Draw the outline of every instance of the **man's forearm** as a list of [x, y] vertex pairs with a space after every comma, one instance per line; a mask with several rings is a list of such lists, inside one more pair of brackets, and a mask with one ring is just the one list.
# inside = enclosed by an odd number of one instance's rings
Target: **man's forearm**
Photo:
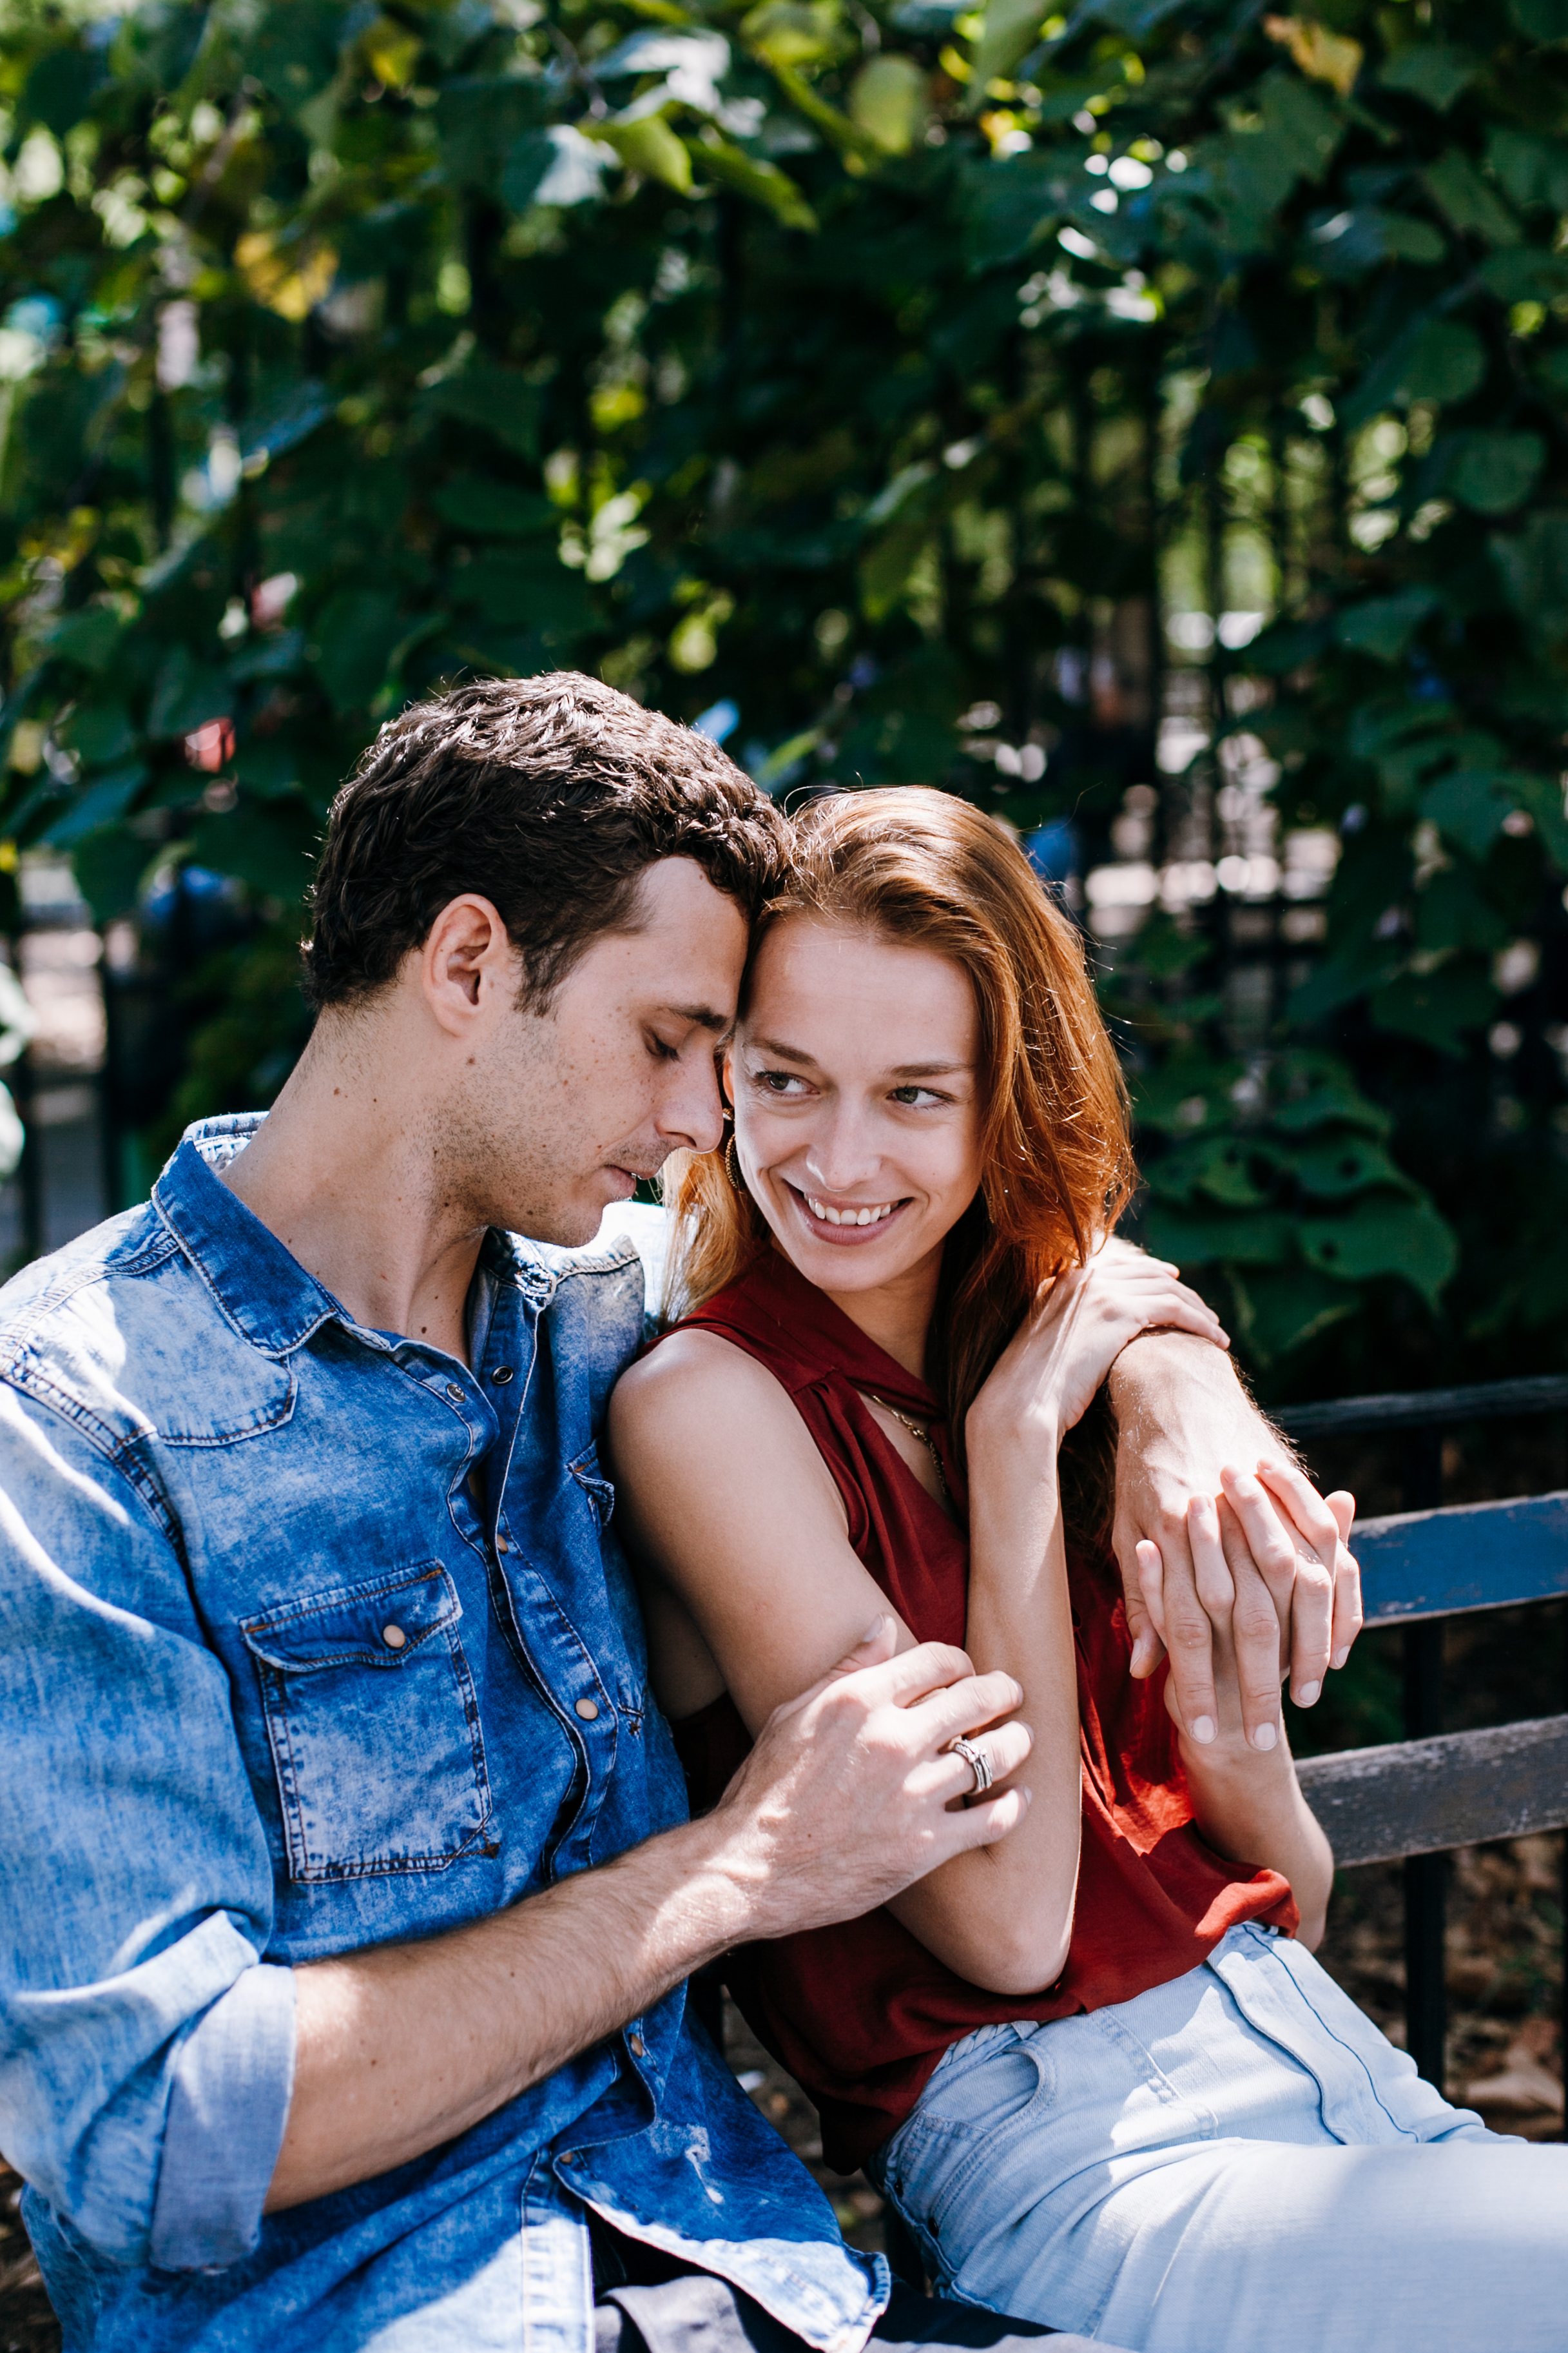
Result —
[[732, 1945], [862, 1915], [963, 1851], [993, 1842], [1016, 1826], [1026, 1802], [1013, 1789], [952, 1809], [949, 1746], [953, 1736], [994, 1725], [1016, 1711], [1024, 1694], [1007, 1673], [973, 1674], [965, 1653], [932, 1642], [896, 1654], [896, 1622], [885, 1615], [836, 1671], [771, 1716], [718, 1807], [700, 1822], [684, 1825], [485, 1920], [421, 1943], [387, 1946], [300, 1967], [296, 1973], [296, 2071], [290, 2112], [266, 2205], [276, 2211], [384, 2172], [444, 2143], [645, 2012], [682, 1978]]
[[652, 2007], [669, 1989], [747, 1932], [753, 1915], [743, 1863], [717, 1815], [666, 1834], [477, 1924], [418, 1943], [389, 1945], [300, 1967], [297, 1972], [297, 2060], [289, 2116], [267, 2203], [268, 2211], [290, 2207], [384, 2172], [446, 2142]]

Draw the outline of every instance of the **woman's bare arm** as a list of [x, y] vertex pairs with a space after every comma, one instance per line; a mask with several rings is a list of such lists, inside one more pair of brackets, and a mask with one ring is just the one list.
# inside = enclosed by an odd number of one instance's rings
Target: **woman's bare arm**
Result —
[[[635, 1551], [683, 1607], [753, 1734], [781, 1697], [812, 1681], [886, 1600], [847, 1542], [843, 1510], [831, 1476], [784, 1389], [763, 1366], [715, 1334], [678, 1333], [623, 1377], [612, 1399], [609, 1435], [624, 1526]], [[982, 1504], [976, 1513], [968, 1638], [978, 1671], [1004, 1664], [1026, 1691], [1026, 1719], [994, 1726], [984, 1736], [1000, 1787], [1016, 1786], [1034, 1736], [1026, 1776], [1034, 1803], [1005, 1841], [953, 1858], [896, 1898], [889, 1908], [935, 1955], [973, 1982], [1001, 1992], [1034, 1992], [1060, 1972], [1070, 1934], [1080, 1817], [1079, 1749], [1071, 1630], [1053, 1485], [1037, 1481], [1030, 1508]], [[701, 1662], [687, 1626], [654, 1607], [655, 1686], [683, 1713], [702, 1688]], [[986, 1576], [985, 1561], [1006, 1554], [1006, 1575]], [[900, 1623], [900, 1648], [915, 1641]]]

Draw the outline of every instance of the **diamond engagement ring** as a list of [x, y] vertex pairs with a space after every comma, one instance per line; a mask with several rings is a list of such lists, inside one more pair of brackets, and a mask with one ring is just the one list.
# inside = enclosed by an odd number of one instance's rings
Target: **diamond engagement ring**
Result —
[[955, 1737], [948, 1743], [949, 1752], [962, 1757], [973, 1772], [975, 1787], [972, 1794], [977, 1796], [984, 1794], [992, 1785], [994, 1775], [988, 1757], [978, 1745], [965, 1737]]

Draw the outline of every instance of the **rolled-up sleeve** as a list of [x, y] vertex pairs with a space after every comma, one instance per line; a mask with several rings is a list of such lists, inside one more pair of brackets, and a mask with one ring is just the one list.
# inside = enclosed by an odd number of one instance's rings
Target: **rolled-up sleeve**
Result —
[[274, 1894], [267, 1840], [236, 1737], [226, 1669], [204, 1640], [174, 1537], [138, 1477], [70, 1421], [0, 1384], [0, 1707], [7, 1755], [0, 1803], [0, 2149], [104, 2259], [178, 2269], [230, 2263], [257, 2243], [265, 2194], [286, 2121], [295, 2052], [291, 1972], [265, 1964]]

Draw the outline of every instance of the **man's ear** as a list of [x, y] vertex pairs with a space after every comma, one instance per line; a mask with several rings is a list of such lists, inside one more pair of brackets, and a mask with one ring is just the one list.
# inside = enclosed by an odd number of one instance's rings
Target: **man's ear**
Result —
[[490, 993], [500, 988], [514, 1002], [519, 989], [518, 955], [494, 903], [478, 894], [466, 893], [447, 903], [437, 917], [420, 952], [420, 979], [426, 1004], [438, 1026], [455, 1037], [465, 1033], [480, 1014]]

